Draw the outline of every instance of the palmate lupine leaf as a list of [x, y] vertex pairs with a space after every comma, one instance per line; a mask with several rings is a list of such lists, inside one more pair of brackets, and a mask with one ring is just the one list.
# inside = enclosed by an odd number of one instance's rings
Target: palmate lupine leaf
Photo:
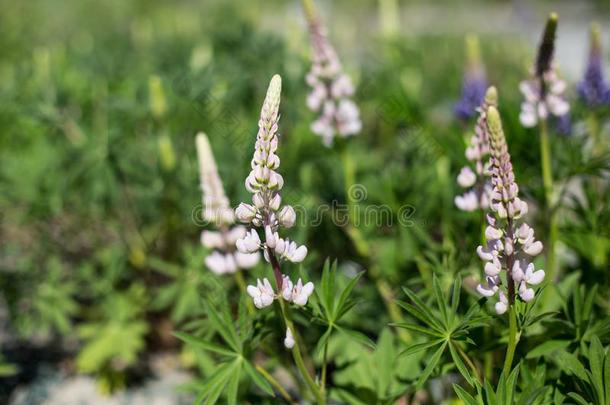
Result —
[[420, 351], [435, 349], [419, 379], [416, 386], [421, 387], [433, 373], [447, 348], [455, 366], [460, 373], [471, 386], [475, 386], [476, 380], [465, 363], [473, 364], [460, 346], [464, 343], [473, 343], [468, 337], [470, 330], [483, 325], [482, 318], [476, 316], [484, 300], [481, 300], [470, 307], [465, 316], [460, 320], [457, 315], [460, 300], [461, 282], [459, 277], [453, 286], [451, 299], [447, 300], [438, 279], [434, 276], [433, 281], [434, 310], [412, 291], [404, 286], [403, 290], [412, 303], [397, 301], [398, 305], [423, 325], [411, 322], [393, 323], [392, 326], [418, 333], [424, 336], [428, 341], [413, 344], [406, 348], [400, 355], [411, 355]]
[[[248, 328], [240, 327], [241, 335], [237, 330], [230, 316], [226, 310], [217, 310], [210, 302], [204, 302], [203, 304], [211, 325], [227, 346], [222, 346], [207, 340], [189, 334], [177, 332], [173, 334], [189, 345], [220, 356], [221, 361], [213, 373], [201, 383], [195, 385], [195, 389], [198, 393], [196, 403], [215, 404], [224, 391], [228, 404], [236, 404], [240, 381], [245, 376], [268, 395], [275, 396], [273, 388], [248, 360], [246, 356], [249, 351], [244, 342], [249, 341], [248, 332], [242, 332]], [[245, 321], [239, 318], [237, 323], [243, 326]], [[241, 318], [246, 317], [242, 312]]]
[[511, 372], [507, 379], [503, 372], [500, 376], [495, 388], [488, 379], [482, 386], [477, 382], [475, 385], [477, 392], [475, 396], [459, 385], [453, 383], [453, 387], [456, 394], [466, 405], [530, 405], [534, 404], [536, 400], [552, 388], [548, 386], [537, 387], [533, 389], [522, 392], [517, 392], [517, 382], [521, 365], [517, 365]]
[[587, 404], [589, 403], [606, 405], [610, 405], [610, 355], [606, 352], [597, 336], [593, 336], [587, 352], [585, 354], [588, 360], [588, 370], [575, 354], [563, 351], [555, 355], [554, 358], [559, 367], [568, 375], [581, 381], [574, 386], [579, 388], [580, 392], [571, 392], [567, 395], [579, 403]]
[[326, 326], [326, 330], [317, 343], [315, 351], [318, 352], [326, 346], [333, 331], [341, 333], [353, 340], [370, 348], [375, 349], [375, 343], [366, 335], [349, 327], [339, 322], [358, 302], [350, 297], [354, 288], [362, 276], [363, 272], [358, 273], [355, 277], [350, 280], [340, 293], [338, 293], [336, 280], [337, 262], [330, 264], [330, 260], [326, 260], [323, 270], [321, 281], [319, 287], [314, 292], [316, 300], [312, 301], [317, 320]]

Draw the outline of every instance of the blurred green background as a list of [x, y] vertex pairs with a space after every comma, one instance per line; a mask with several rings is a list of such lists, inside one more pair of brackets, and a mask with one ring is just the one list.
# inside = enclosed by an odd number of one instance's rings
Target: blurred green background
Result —
[[[306, 215], [314, 219], [318, 205], [346, 201], [338, 151], [326, 149], [308, 128], [313, 116], [305, 107], [310, 52], [305, 24], [298, 1], [1, 1], [0, 26], [0, 342], [0, 402], [7, 400], [15, 388], [35, 381], [43, 363], [70, 373], [94, 374], [105, 392], [136, 384], [151, 373], [146, 365], [155, 353], [180, 353], [179, 343], [170, 334], [202, 315], [198, 297], [231, 288], [227, 280], [214, 278], [203, 266], [204, 251], [199, 242], [201, 227], [193, 217], [201, 200], [194, 144], [194, 133], [204, 130], [210, 138], [227, 194], [234, 205], [249, 197], [242, 184], [248, 170], [260, 107], [269, 78], [276, 72], [283, 76], [280, 159], [286, 184], [284, 201], [307, 208]], [[356, 101], [361, 109], [364, 130], [346, 146], [357, 162], [356, 179], [368, 192], [361, 206], [387, 204], [395, 216], [405, 203], [413, 207], [410, 227], [363, 225], [377, 276], [394, 285], [406, 284], [414, 274], [424, 280], [442, 266], [444, 284], [451, 283], [458, 271], [479, 275], [479, 262], [473, 253], [479, 239], [479, 218], [454, 209], [455, 176], [464, 162], [464, 136], [473, 126], [455, 121], [451, 110], [459, 96], [464, 65], [464, 34], [478, 33], [489, 82], [497, 86], [517, 178], [526, 198], [543, 202], [535, 131], [522, 129], [518, 122], [520, 96], [517, 83], [527, 75], [546, 14], [553, 9], [560, 13], [558, 57], [561, 70], [570, 82], [570, 97], [586, 62], [588, 25], [592, 17], [603, 23], [609, 22], [605, 2], [455, 1], [344, 1], [319, 1], [320, 12], [345, 67], [357, 85]], [[597, 211], [572, 209], [562, 224], [562, 262], [567, 274], [579, 270], [584, 283], [608, 281], [608, 195], [600, 194]], [[346, 233], [326, 216], [317, 227], [299, 225], [292, 236], [308, 245], [310, 253], [304, 267], [316, 278], [326, 257], [337, 258], [353, 270], [369, 266]], [[584, 162], [580, 152], [586, 109], [574, 104], [574, 137], [554, 137], [555, 172], [559, 182], [606, 167], [607, 160]], [[359, 327], [374, 337], [389, 320], [380, 315], [384, 307], [373, 288], [360, 292], [366, 301], [360, 308]], [[186, 367], [195, 364], [194, 353], [184, 353], [179, 362]], [[543, 217], [535, 225], [544, 230]]]

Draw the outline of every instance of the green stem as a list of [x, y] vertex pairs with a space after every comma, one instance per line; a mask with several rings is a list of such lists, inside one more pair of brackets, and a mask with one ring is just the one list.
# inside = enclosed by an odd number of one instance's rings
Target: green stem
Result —
[[503, 373], [506, 379], [510, 372], [517, 344], [519, 340], [519, 335], [517, 330], [517, 326], [516, 311], [514, 303], [513, 305], [510, 305], [509, 312], [509, 339], [505, 359], [503, 370]]
[[289, 308], [287, 308], [282, 298], [278, 299], [282, 317], [284, 320], [287, 328], [291, 330], [295, 343], [292, 349], [292, 354], [296, 365], [304, 379], [308, 387], [314, 396], [317, 404], [326, 405], [326, 400], [322, 391], [315, 382], [313, 377], [310, 374], [304, 362], [301, 347], [301, 342], [291, 318]]
[[556, 221], [555, 208], [553, 200], [553, 183], [552, 170], [551, 153], [548, 129], [548, 125], [546, 120], [540, 120], [540, 148], [542, 169], [543, 183], [548, 218], [549, 234], [547, 242], [547, 262], [546, 266], [547, 274], [547, 279], [552, 282], [555, 274], [556, 266], [555, 248], [558, 232]]
[[328, 340], [327, 340], [324, 346], [323, 357], [322, 369], [321, 373], [320, 386], [322, 393], [325, 397], [326, 385], [327, 366], [328, 348]]
[[263, 368], [259, 365], [254, 366], [258, 372], [280, 393], [285, 400], [293, 404], [297, 402], [292, 399], [289, 393], [285, 390], [277, 380]]

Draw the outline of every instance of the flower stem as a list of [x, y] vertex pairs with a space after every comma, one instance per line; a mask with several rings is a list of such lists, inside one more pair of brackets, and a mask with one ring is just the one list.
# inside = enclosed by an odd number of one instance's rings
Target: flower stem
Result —
[[551, 153], [548, 130], [548, 124], [546, 120], [540, 120], [540, 148], [542, 168], [543, 182], [548, 220], [549, 234], [547, 242], [547, 260], [546, 267], [548, 280], [552, 282], [555, 274], [556, 266], [555, 248], [558, 232], [556, 221], [555, 209], [553, 201], [553, 181], [552, 172]]
[[320, 382], [320, 391], [321, 389], [323, 395], [325, 396], [326, 384], [327, 366], [328, 348], [328, 340], [327, 340], [324, 346], [322, 368]]
[[281, 313], [286, 325], [286, 327], [290, 329], [294, 337], [295, 343], [292, 349], [292, 354], [296, 365], [304, 379], [308, 387], [314, 396], [317, 404], [326, 405], [326, 399], [323, 392], [314, 380], [307, 368], [303, 359], [301, 348], [301, 341], [300, 337], [297, 333], [290, 315], [289, 307], [287, 308], [282, 298], [278, 299]]
[[514, 303], [513, 305], [510, 305], [509, 312], [509, 339], [505, 359], [503, 370], [503, 373], [506, 379], [510, 372], [517, 344], [519, 340], [519, 335], [517, 330], [517, 326], [516, 311]]

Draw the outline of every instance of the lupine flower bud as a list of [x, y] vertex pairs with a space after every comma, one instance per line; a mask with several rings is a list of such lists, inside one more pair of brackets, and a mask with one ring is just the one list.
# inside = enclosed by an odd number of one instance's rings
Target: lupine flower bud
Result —
[[464, 120], [472, 118], [476, 113], [478, 107], [483, 103], [487, 86], [485, 71], [481, 62], [479, 42], [477, 37], [470, 35], [466, 39], [467, 64], [462, 87], [461, 98], [454, 108], [454, 112], [457, 118]]
[[355, 103], [350, 99], [354, 93], [354, 89], [350, 79], [343, 71], [337, 55], [325, 34], [325, 30], [310, 3], [306, 13], [308, 22], [313, 53], [313, 61], [311, 69], [306, 78], [307, 84], [311, 87], [311, 91], [307, 98], [306, 104], [311, 111], [321, 114], [311, 125], [311, 130], [316, 134], [322, 137], [325, 146], [331, 146], [335, 136], [346, 137], [355, 135], [360, 132], [362, 126], [359, 115], [359, 110]]
[[457, 178], [457, 182], [460, 187], [469, 189], [463, 195], [455, 197], [454, 201], [456, 206], [463, 211], [473, 211], [479, 208], [483, 209], [487, 208], [489, 204], [491, 187], [488, 178], [489, 155], [490, 151], [488, 131], [486, 121], [486, 111], [488, 106], [497, 106], [497, 93], [494, 87], [490, 87], [485, 94], [485, 99], [481, 105], [476, 110], [480, 114], [475, 127], [475, 132], [472, 136], [466, 150], [465, 154], [471, 165], [462, 168]]
[[[281, 208], [281, 197], [279, 192], [283, 186], [283, 178], [276, 172], [280, 164], [280, 159], [276, 154], [278, 146], [278, 128], [281, 82], [280, 76], [276, 75], [271, 80], [261, 111], [255, 149], [251, 163], [252, 169], [245, 182], [246, 189], [251, 192], [253, 205], [241, 203], [234, 212], [239, 220], [252, 226], [249, 232], [235, 242], [238, 251], [247, 254], [262, 250], [265, 259], [272, 264], [278, 290], [276, 294], [267, 280], [262, 283], [258, 281], [257, 286], [248, 286], [248, 293], [254, 300], [257, 308], [262, 308], [276, 296], [301, 305], [305, 304], [314, 287], [311, 282], [303, 286], [300, 278], [297, 284], [298, 291], [293, 288], [293, 284], [288, 277], [280, 273], [280, 262], [287, 261], [297, 263], [303, 261], [307, 254], [307, 248], [280, 237], [278, 231], [280, 227], [292, 227], [296, 220], [296, 214], [293, 208], [287, 205]], [[256, 228], [262, 228], [265, 238], [262, 242]]]
[[295, 224], [296, 218], [296, 214], [293, 208], [292, 207], [287, 205], [282, 208], [278, 215], [278, 222], [279, 220], [281, 226], [288, 228], [290, 228]]
[[[207, 136], [203, 133], [199, 133], [196, 137], [196, 145], [199, 163], [201, 188], [203, 192], [203, 219], [215, 225], [218, 231], [203, 230], [201, 234], [201, 242], [204, 247], [215, 250], [203, 261], [209, 269], [216, 274], [223, 274], [234, 273], [239, 269], [246, 269], [254, 267], [259, 261], [260, 256], [257, 250], [252, 250], [248, 252], [235, 252], [236, 241], [246, 236], [246, 229], [242, 226], [228, 227], [234, 223], [234, 215], [229, 206], [229, 201], [225, 195], [223, 186], [217, 171], [213, 155]], [[238, 215], [243, 215], [247, 210], [243, 210]]]
[[[479, 246], [476, 253], [485, 262], [484, 269], [487, 283], [478, 285], [477, 290], [482, 296], [491, 297], [498, 293], [499, 299], [494, 308], [499, 315], [505, 313], [516, 298], [516, 292], [523, 301], [528, 302], [534, 298], [535, 291], [527, 285], [536, 285], [543, 281], [544, 270], [535, 271], [534, 265], [525, 257], [538, 255], [542, 249], [542, 242], [534, 240], [534, 230], [524, 222], [518, 226], [517, 220], [527, 212], [527, 204], [518, 197], [518, 188], [514, 175], [511, 160], [498, 111], [493, 105], [487, 108], [487, 127], [489, 136], [491, 156], [490, 161], [491, 184], [493, 188], [490, 194], [491, 202], [491, 213], [487, 215], [488, 226], [485, 231], [487, 247]], [[506, 289], [501, 288], [503, 283], [502, 272], [506, 274]]]
[[569, 113], [570, 107], [564, 96], [566, 86], [565, 82], [558, 77], [553, 61], [557, 20], [557, 15], [552, 12], [547, 22], [538, 53], [535, 67], [530, 78], [520, 83], [520, 90], [525, 98], [521, 106], [520, 121], [524, 127], [535, 127], [540, 120], [545, 120], [551, 115], [560, 118]]
[[600, 35], [600, 28], [598, 24], [592, 24], [590, 36], [590, 45], [588, 62], [584, 77], [578, 85], [577, 89], [579, 97], [590, 107], [597, 107], [610, 104], [610, 88], [605, 78], [603, 63], [603, 59]]
[[295, 341], [292, 333], [289, 327], [286, 330], [286, 335], [284, 340], [284, 344], [287, 349], [291, 349], [294, 347]]

